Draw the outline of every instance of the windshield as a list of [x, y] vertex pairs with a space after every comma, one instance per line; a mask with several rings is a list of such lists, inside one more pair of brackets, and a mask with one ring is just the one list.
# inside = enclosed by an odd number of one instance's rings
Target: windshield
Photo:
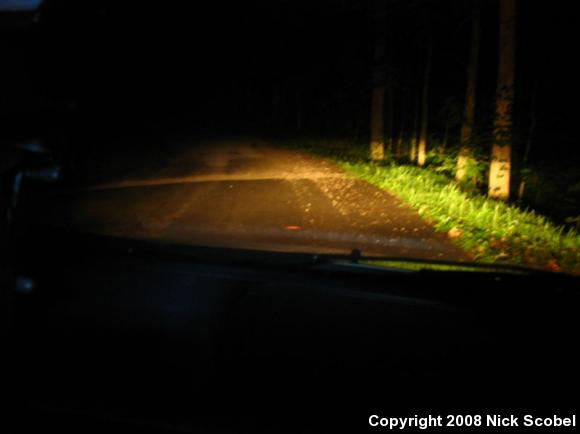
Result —
[[[171, 5], [115, 1], [81, 2], [74, 0], [1, 2], [3, 67], [0, 73], [2, 131], [0, 135], [3, 185], [13, 185], [15, 173], [29, 166], [29, 143], [43, 143], [49, 151], [42, 161], [62, 168], [63, 181], [49, 190], [24, 177], [19, 201], [3, 200], [3, 215], [17, 215], [15, 208], [33, 203], [30, 215], [39, 222], [90, 233], [199, 246], [214, 246], [289, 252], [348, 253], [357, 248], [363, 256], [509, 264], [558, 272], [580, 272], [580, 149], [574, 129], [576, 115], [575, 16], [566, 13], [566, 2], [557, 1], [548, 8], [535, 2], [491, 1], [311, 1], [191, 2]], [[5, 198], [17, 191], [9, 186]]]

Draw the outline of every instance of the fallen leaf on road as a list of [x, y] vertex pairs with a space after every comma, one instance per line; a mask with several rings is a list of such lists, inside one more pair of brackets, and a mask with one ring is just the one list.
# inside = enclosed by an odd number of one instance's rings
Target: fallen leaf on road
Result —
[[294, 231], [301, 230], [301, 227], [297, 225], [286, 225], [285, 228], [287, 230]]

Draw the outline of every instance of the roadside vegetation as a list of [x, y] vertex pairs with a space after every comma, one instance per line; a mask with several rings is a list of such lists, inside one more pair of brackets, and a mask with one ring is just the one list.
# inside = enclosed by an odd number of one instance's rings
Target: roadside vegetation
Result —
[[470, 254], [475, 261], [489, 263], [501, 263], [527, 266], [555, 271], [580, 272], [580, 232], [571, 225], [558, 225], [549, 218], [533, 210], [524, 208], [517, 204], [489, 198], [468, 184], [461, 184], [445, 172], [445, 159], [431, 158], [425, 168], [384, 160], [379, 162], [370, 160], [367, 147], [345, 142], [338, 142], [310, 140], [292, 144], [321, 157], [330, 159], [355, 176], [396, 195], [416, 209], [423, 218], [432, 224], [436, 231], [446, 233], [451, 240]]
[[[300, 146], [320, 156], [330, 158], [352, 174], [396, 195], [415, 208], [422, 217], [480, 262], [513, 264], [557, 271], [580, 273], [580, 176], [576, 142], [569, 133], [561, 132], [567, 110], [559, 110], [555, 121], [554, 106], [548, 106], [545, 86], [551, 82], [540, 67], [549, 57], [549, 52], [534, 53], [534, 58], [516, 57], [516, 46], [526, 32], [526, 14], [531, 6], [515, 0], [502, 0], [493, 4], [479, 0], [469, 0], [460, 14], [465, 25], [461, 32], [463, 37], [445, 41], [440, 39], [432, 26], [422, 25], [437, 17], [440, 11], [435, 5], [416, 8], [414, 15], [424, 17], [403, 37], [394, 31], [388, 18], [397, 11], [389, 1], [373, 4], [375, 18], [370, 32], [373, 42], [372, 63], [369, 55], [369, 85], [361, 99], [368, 108], [369, 117], [357, 116], [330, 134], [350, 139], [342, 140], [305, 140]], [[445, 44], [445, 51], [456, 46], [453, 63], [439, 48]], [[516, 61], [525, 65], [526, 74], [516, 74]], [[491, 32], [495, 32], [500, 44], [490, 41]], [[329, 110], [342, 106], [338, 100], [333, 104], [328, 104]], [[458, 78], [452, 83], [446, 78], [452, 74]], [[410, 51], [416, 53], [412, 59], [404, 57]], [[490, 62], [496, 63], [497, 68], [489, 68]], [[519, 27], [515, 25], [520, 19], [524, 25]]]

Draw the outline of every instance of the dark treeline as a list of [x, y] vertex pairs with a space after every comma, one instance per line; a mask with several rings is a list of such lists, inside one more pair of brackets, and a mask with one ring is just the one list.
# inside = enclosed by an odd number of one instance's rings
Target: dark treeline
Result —
[[[33, 124], [39, 133], [61, 137], [70, 133], [103, 137], [135, 133], [170, 120], [198, 130], [229, 131], [342, 138], [367, 145], [371, 139], [371, 111], [378, 39], [382, 43], [379, 80], [384, 88], [381, 118], [387, 157], [407, 161], [420, 140], [421, 118], [426, 117], [426, 164], [451, 164], [442, 160], [455, 157], [459, 149], [472, 42], [474, 10], [479, 17], [480, 28], [473, 138], [474, 151], [484, 164], [492, 146], [495, 114], [501, 0], [312, 0], [233, 2], [147, 2], [46, 0], [30, 25], [3, 26], [0, 42], [5, 61], [0, 78], [2, 88], [0, 111], [6, 131]], [[572, 173], [580, 154], [575, 133], [578, 68], [574, 57], [577, 17], [567, 0], [546, 2], [521, 0], [516, 3], [516, 45], [512, 152], [513, 176], [512, 196], [517, 195], [518, 185], [527, 168], [535, 168], [525, 191], [530, 201], [542, 202], [542, 193], [533, 192], [533, 183], [542, 184], [541, 173]], [[554, 181], [558, 192], [579, 182], [571, 175]], [[484, 167], [474, 182], [479, 189], [486, 183]]]

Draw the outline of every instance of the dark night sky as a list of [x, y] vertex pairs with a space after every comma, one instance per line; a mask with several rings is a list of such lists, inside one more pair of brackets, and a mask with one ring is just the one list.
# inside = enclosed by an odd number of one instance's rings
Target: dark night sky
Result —
[[[84, 127], [109, 132], [127, 130], [177, 116], [198, 127], [263, 131], [292, 132], [296, 125], [296, 103], [302, 101], [304, 126], [309, 133], [348, 135], [357, 121], [363, 130], [367, 129], [373, 35], [369, 0], [341, 1], [168, 2], [144, 2], [52, 0], [46, 2], [39, 23], [27, 28], [2, 32], [3, 51], [10, 60], [2, 78], [3, 92], [2, 115], [19, 110], [32, 112], [29, 107], [61, 107], [72, 101], [76, 104], [75, 119], [82, 119]], [[541, 2], [528, 0], [519, 2], [516, 121], [520, 132], [526, 132], [531, 92], [535, 80], [539, 79], [537, 104], [538, 126], [537, 139], [564, 152], [577, 148], [574, 134], [577, 96], [576, 36], [578, 20], [568, 1]], [[440, 134], [446, 118], [439, 112], [450, 97], [462, 105], [470, 29], [467, 0], [394, 0], [386, 21], [390, 68], [396, 78], [395, 125], [400, 125], [400, 113], [410, 119], [424, 57], [423, 40], [427, 28], [433, 32], [434, 49], [431, 100], [432, 130]], [[497, 0], [483, 1], [483, 36], [477, 113], [482, 119], [492, 114], [497, 62]], [[280, 100], [276, 114], [272, 113], [274, 94]]]

